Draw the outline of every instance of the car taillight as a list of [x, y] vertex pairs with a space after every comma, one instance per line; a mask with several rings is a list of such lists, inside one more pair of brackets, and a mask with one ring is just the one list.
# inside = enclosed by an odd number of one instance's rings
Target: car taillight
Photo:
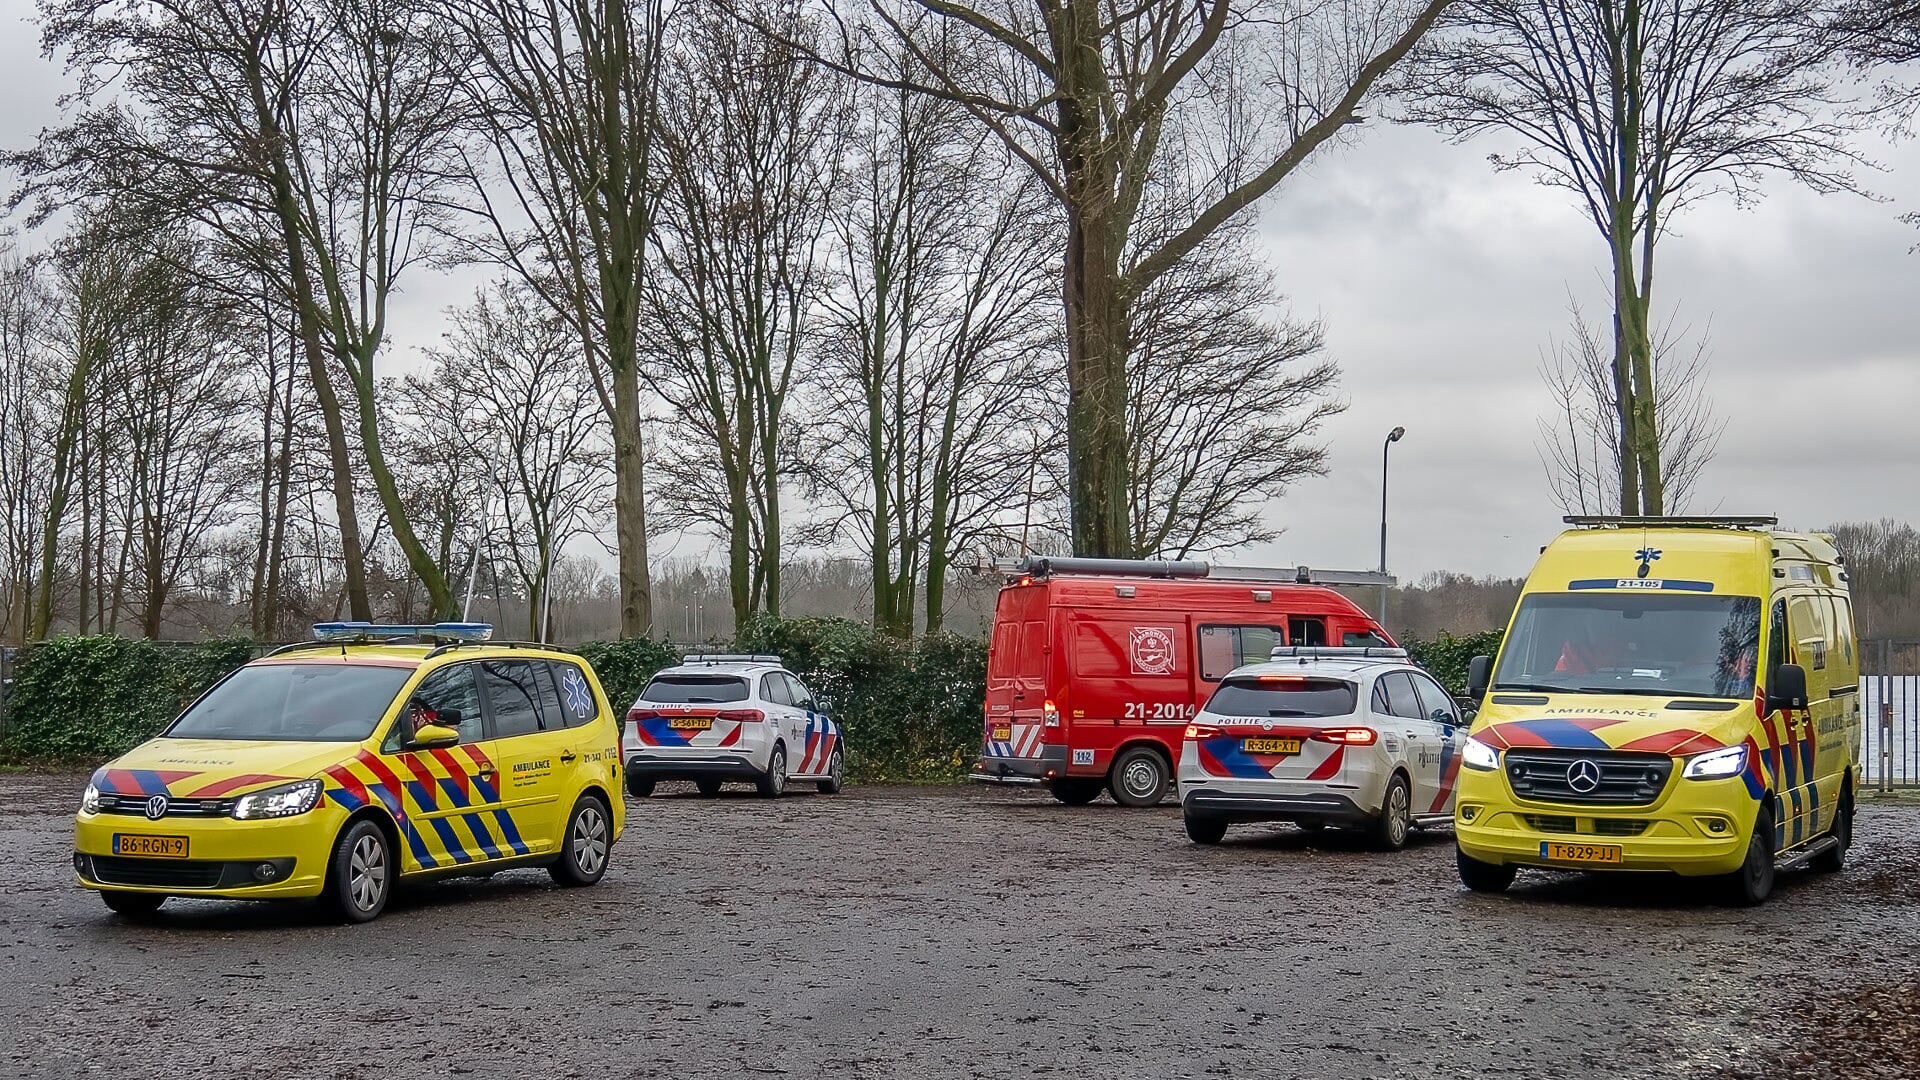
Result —
[[718, 719], [743, 722], [761, 722], [764, 718], [763, 711], [756, 709], [736, 709], [734, 710], [721, 710], [716, 714]]
[[1378, 740], [1378, 734], [1374, 729], [1363, 727], [1337, 727], [1323, 729], [1314, 733], [1309, 737], [1322, 741], [1348, 745], [1372, 745]]
[[650, 710], [645, 710], [636, 708], [629, 711], [627, 715], [627, 720], [636, 722], [657, 719], [662, 715], [656, 711]]
[[1184, 738], [1188, 740], [1204, 739], [1216, 737], [1222, 734], [1222, 729], [1216, 726], [1200, 724], [1189, 724], [1184, 730]]
[[1053, 701], [1047, 699], [1043, 704], [1043, 718], [1045, 727], [1060, 727], [1060, 722], [1059, 710]]

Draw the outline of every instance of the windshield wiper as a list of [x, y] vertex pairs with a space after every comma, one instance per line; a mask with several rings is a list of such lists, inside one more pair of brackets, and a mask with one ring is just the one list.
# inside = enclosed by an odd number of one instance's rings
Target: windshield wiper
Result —
[[1604, 688], [1582, 687], [1579, 691], [1587, 693], [1610, 694], [1628, 696], [1661, 696], [1665, 697], [1680, 696], [1674, 691], [1668, 689], [1635, 687], [1622, 687]]
[[1502, 683], [1491, 688], [1491, 692], [1510, 691], [1545, 693], [1606, 693], [1610, 691], [1591, 688], [1544, 684], [1522, 683]]

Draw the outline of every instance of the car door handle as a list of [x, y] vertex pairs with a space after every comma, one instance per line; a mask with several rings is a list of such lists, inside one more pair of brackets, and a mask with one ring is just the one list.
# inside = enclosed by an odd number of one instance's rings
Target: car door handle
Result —
[[560, 756], [561, 763], [568, 763], [576, 760], [577, 755], [570, 751], [565, 751]]

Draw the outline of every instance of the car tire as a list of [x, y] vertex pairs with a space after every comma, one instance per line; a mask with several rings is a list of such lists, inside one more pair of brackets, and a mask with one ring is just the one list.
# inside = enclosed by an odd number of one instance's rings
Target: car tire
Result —
[[1823, 852], [1810, 862], [1810, 867], [1817, 873], [1830, 874], [1844, 871], [1846, 858], [1852, 842], [1854, 810], [1851, 788], [1845, 788], [1842, 793], [1833, 822], [1828, 834], [1838, 841], [1837, 846]]
[[1225, 819], [1214, 816], [1189, 812], [1183, 815], [1185, 830], [1190, 840], [1194, 843], [1204, 845], [1217, 845], [1223, 840], [1228, 824]]
[[1162, 802], [1172, 785], [1171, 770], [1165, 758], [1155, 750], [1141, 746], [1136, 746], [1122, 752], [1111, 765], [1109, 787], [1117, 804], [1135, 808], [1150, 807]]
[[374, 821], [364, 818], [351, 822], [337, 837], [329, 863], [325, 897], [328, 907], [342, 920], [354, 923], [368, 922], [380, 915], [389, 901], [397, 875], [395, 852], [386, 832]]
[[630, 775], [626, 781], [626, 790], [628, 794], [637, 799], [644, 799], [650, 797], [656, 787], [656, 781]]
[[595, 884], [602, 878], [608, 866], [612, 841], [611, 820], [606, 806], [596, 795], [588, 794], [581, 797], [573, 808], [562, 836], [561, 856], [547, 868], [555, 883], [565, 887], [581, 887]]
[[155, 916], [167, 898], [162, 895], [143, 893], [102, 891], [100, 895], [104, 903], [112, 912], [130, 920], [143, 921]]
[[1516, 874], [1516, 867], [1509, 865], [1487, 863], [1470, 857], [1456, 849], [1456, 864], [1459, 877], [1463, 885], [1469, 890], [1476, 893], [1493, 894], [1503, 893], [1511, 886]]
[[712, 798], [718, 796], [723, 786], [723, 781], [718, 778], [701, 777], [695, 779], [694, 783], [700, 796], [706, 798]]
[[770, 753], [768, 767], [756, 782], [757, 791], [763, 798], [778, 798], [784, 795], [787, 784], [786, 750], [783, 743], [776, 743]]
[[1068, 778], [1049, 782], [1049, 791], [1057, 801], [1070, 806], [1081, 806], [1086, 805], [1097, 799], [1105, 786], [1104, 780], [1090, 778]]
[[1745, 859], [1740, 869], [1722, 879], [1727, 902], [1733, 906], [1752, 907], [1762, 904], [1771, 894], [1775, 881], [1775, 825], [1771, 809], [1763, 805], [1757, 815]]
[[1369, 827], [1368, 834], [1374, 846], [1382, 851], [1397, 851], [1404, 847], [1410, 834], [1412, 825], [1410, 783], [1404, 773], [1395, 772], [1390, 778], [1382, 797], [1381, 810]]
[[844, 788], [844, 760], [842, 751], [837, 745], [830, 755], [827, 768], [827, 778], [818, 781], [818, 791], [823, 794], [839, 794]]

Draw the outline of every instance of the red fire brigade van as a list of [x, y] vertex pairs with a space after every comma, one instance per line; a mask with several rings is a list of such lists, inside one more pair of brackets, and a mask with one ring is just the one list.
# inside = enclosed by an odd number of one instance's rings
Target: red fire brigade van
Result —
[[1184, 727], [1228, 672], [1247, 663], [1266, 662], [1275, 646], [1388, 646], [1395, 644], [1373, 619], [1328, 584], [1377, 585], [1390, 579], [1371, 573], [1213, 568], [1204, 563], [1033, 557], [1018, 564], [999, 595], [988, 660], [983, 751], [971, 775], [976, 782], [1045, 783], [1060, 801], [1077, 805], [1093, 801], [1105, 787], [1122, 806], [1152, 806], [1171, 788]]

